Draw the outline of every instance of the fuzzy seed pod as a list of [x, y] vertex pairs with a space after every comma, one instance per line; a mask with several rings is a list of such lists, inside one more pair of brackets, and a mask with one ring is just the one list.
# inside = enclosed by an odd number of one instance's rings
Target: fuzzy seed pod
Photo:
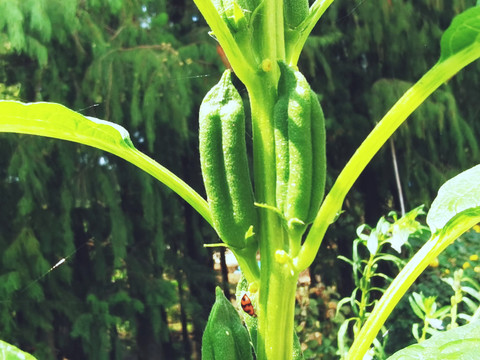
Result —
[[274, 109], [275, 142], [276, 162], [276, 206], [286, 219], [289, 226], [297, 225], [304, 229], [307, 224], [312, 222], [323, 198], [326, 172], [324, 116], [317, 97], [302, 74], [281, 62], [279, 64], [281, 72], [278, 89], [278, 99]]
[[245, 118], [242, 99], [231, 81], [231, 71], [226, 69], [219, 83], [212, 88], [206, 96], [200, 108], [199, 143], [201, 166], [205, 187], [215, 229], [220, 237], [226, 244], [239, 250], [244, 248], [251, 242], [252, 228], [256, 228], [256, 211], [248, 165], [245, 138]]
[[285, 25], [289, 28], [295, 28], [303, 22], [309, 13], [309, 0], [284, 0], [284, 17]]

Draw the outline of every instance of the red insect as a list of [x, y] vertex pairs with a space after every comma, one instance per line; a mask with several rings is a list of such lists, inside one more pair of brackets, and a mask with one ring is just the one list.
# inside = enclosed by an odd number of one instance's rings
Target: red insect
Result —
[[248, 314], [253, 317], [256, 317], [255, 310], [250, 299], [247, 294], [244, 294], [242, 298], [241, 299], [241, 306], [243, 310], [244, 311]]

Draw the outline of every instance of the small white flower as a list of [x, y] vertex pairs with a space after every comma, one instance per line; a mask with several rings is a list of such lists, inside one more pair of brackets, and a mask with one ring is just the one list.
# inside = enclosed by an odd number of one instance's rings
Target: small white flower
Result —
[[428, 319], [429, 324], [434, 328], [438, 330], [442, 330], [444, 329], [443, 325], [442, 320], [438, 319]]

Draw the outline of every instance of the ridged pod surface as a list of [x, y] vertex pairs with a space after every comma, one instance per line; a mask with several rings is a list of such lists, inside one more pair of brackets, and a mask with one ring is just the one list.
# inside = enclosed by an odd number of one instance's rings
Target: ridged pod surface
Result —
[[291, 28], [295, 28], [303, 22], [309, 13], [309, 0], [284, 0], [284, 20], [287, 27]]
[[251, 233], [251, 227], [256, 228], [256, 209], [254, 205], [253, 191], [249, 172], [245, 139], [245, 118], [242, 99], [231, 80], [231, 70], [226, 70], [221, 79], [207, 94], [200, 107], [199, 140], [199, 146], [202, 174], [215, 229], [222, 240], [228, 245], [237, 249], [242, 249], [247, 246], [252, 239], [246, 239], [247, 233]]
[[326, 155], [326, 141], [325, 120], [323, 110], [318, 99], [318, 97], [314, 91], [311, 91], [311, 119], [312, 151], [312, 194], [309, 215], [306, 222], [309, 223], [313, 222], [318, 212], [324, 196], [326, 177], [326, 166], [327, 162]]
[[274, 113], [276, 165], [276, 206], [286, 219], [289, 225], [295, 224], [303, 226], [313, 221], [324, 195], [324, 191], [326, 171], [324, 119], [322, 110], [316, 95], [311, 89], [305, 77], [298, 71], [280, 61], [279, 65], [281, 72], [278, 89], [278, 99], [274, 109]]

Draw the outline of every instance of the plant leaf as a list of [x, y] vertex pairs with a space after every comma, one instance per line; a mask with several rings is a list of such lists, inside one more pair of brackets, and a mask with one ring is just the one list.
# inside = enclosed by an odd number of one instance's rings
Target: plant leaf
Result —
[[0, 341], [0, 359], [11, 360], [35, 360], [37, 359], [33, 356], [23, 351], [12, 345], [1, 340]]
[[116, 124], [91, 117], [87, 117], [71, 110], [62, 105], [53, 103], [24, 103], [13, 101], [0, 101], [0, 132], [9, 132], [45, 136], [85, 144], [114, 154], [137, 166], [157, 179], [175, 192], [191, 205], [211, 224], [211, 215], [206, 201], [188, 185], [175, 175], [146, 155], [136, 149], [131, 141], [127, 130]]
[[476, 322], [449, 330], [433, 336], [429, 339], [424, 341], [420, 344], [413, 345], [399, 351], [386, 360], [400, 360], [443, 359], [449, 360], [460, 359], [476, 359], [480, 350], [480, 320]]
[[225, 296], [221, 288], [216, 287], [216, 299], [209, 316], [202, 340], [202, 359], [207, 360], [218, 360], [222, 359], [229, 360], [246, 360], [253, 359], [249, 337], [247, 330], [243, 325], [237, 311], [230, 301]]
[[411, 297], [408, 298], [409, 301], [412, 309], [417, 316], [421, 319], [424, 319], [426, 310], [425, 311], [424, 300], [423, 295], [418, 293], [414, 292], [413, 292]]
[[467, 48], [480, 45], [480, 7], [476, 6], [465, 11], [454, 18], [451, 24], [444, 33], [441, 39], [441, 54], [439, 62], [441, 62]]
[[472, 208], [480, 207], [480, 164], [474, 167], [461, 173], [448, 181], [440, 188], [437, 196], [433, 202], [430, 210], [427, 216], [426, 221], [433, 233], [442, 228], [456, 215], [463, 211]]

